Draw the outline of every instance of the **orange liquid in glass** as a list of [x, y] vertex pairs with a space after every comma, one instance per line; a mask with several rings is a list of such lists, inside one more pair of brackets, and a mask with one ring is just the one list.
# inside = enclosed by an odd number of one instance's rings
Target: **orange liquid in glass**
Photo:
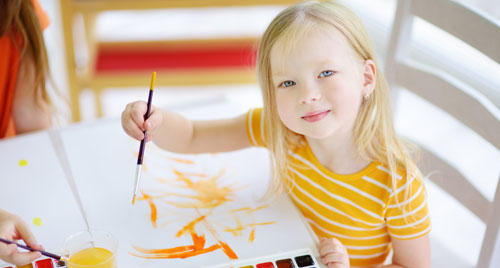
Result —
[[84, 249], [70, 256], [68, 263], [68, 268], [116, 268], [116, 259], [113, 253], [106, 249], [97, 247], [93, 247], [95, 248], [90, 248]]

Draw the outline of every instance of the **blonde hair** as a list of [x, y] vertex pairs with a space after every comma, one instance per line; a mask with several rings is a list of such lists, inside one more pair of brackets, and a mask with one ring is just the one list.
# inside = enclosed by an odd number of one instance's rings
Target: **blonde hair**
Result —
[[[363, 61], [372, 60], [376, 66], [376, 86], [368, 101], [363, 101], [357, 116], [354, 127], [355, 144], [361, 157], [379, 162], [387, 166], [392, 177], [392, 188], [395, 193], [397, 186], [398, 171], [406, 172], [406, 188], [403, 199], [399, 200], [396, 195], [396, 202], [399, 204], [407, 200], [411, 191], [411, 178], [422, 179], [421, 173], [411, 156], [412, 152], [417, 152], [416, 147], [403, 141], [396, 135], [392, 120], [392, 115], [388, 85], [383, 75], [378, 67], [368, 34], [360, 19], [349, 9], [337, 3], [330, 1], [309, 1], [296, 4], [282, 11], [271, 23], [266, 30], [261, 40], [258, 52], [257, 68], [259, 81], [262, 90], [264, 106], [263, 111], [265, 115], [264, 123], [266, 144], [271, 153], [272, 164], [273, 168], [271, 185], [268, 190], [267, 196], [280, 192], [284, 189], [283, 181], [288, 165], [287, 160], [287, 151], [291, 145], [296, 144], [303, 137], [291, 131], [280, 121], [277, 110], [276, 98], [271, 73], [270, 59], [272, 48], [279, 42], [288, 46], [292, 46], [307, 32], [318, 29], [323, 26], [332, 27], [341, 33], [353, 50]], [[293, 183], [288, 180], [284, 181], [288, 183]]]
[[[44, 108], [41, 102], [43, 101], [53, 113], [54, 108], [46, 87], [47, 78], [50, 78], [48, 59], [42, 31], [39, 21], [32, 4], [31, 1], [17, 0], [10, 0], [8, 1], [0, 1], [0, 37], [5, 34], [10, 35], [20, 52], [20, 58], [25, 57], [29, 57], [33, 59], [35, 74], [34, 89], [35, 102], [40, 108]], [[16, 34], [22, 35], [23, 45], [17, 42]]]

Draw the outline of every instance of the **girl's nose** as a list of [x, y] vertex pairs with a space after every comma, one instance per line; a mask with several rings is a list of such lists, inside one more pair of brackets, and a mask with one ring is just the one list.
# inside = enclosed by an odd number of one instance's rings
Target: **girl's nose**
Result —
[[317, 101], [321, 99], [321, 92], [319, 88], [313, 85], [304, 85], [304, 86], [301, 90], [299, 98], [300, 103], [303, 104], [308, 104]]

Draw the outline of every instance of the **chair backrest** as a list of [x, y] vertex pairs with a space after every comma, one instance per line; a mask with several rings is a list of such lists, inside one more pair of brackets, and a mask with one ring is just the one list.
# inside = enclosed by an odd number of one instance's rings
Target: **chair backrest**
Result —
[[[500, 151], [500, 119], [498, 105], [494, 105], [475, 89], [456, 78], [440, 70], [433, 69], [415, 60], [410, 59], [409, 49], [415, 41], [411, 38], [414, 27], [414, 22], [417, 17], [451, 34], [479, 51], [500, 65], [500, 26], [498, 22], [483, 15], [479, 12], [454, 1], [446, 0], [399, 0], [393, 26], [386, 62], [386, 74], [391, 90], [393, 102], [397, 104], [399, 93], [404, 88], [412, 92], [450, 115], [480, 136], [496, 149]], [[424, 174], [436, 171], [436, 175], [429, 176], [430, 180], [450, 195], [484, 222], [486, 227], [476, 267], [500, 267], [500, 249], [496, 241], [499, 236], [500, 216], [500, 183], [497, 184], [493, 200], [488, 200], [458, 169], [425, 145], [411, 140], [420, 146], [422, 150], [420, 166]]]

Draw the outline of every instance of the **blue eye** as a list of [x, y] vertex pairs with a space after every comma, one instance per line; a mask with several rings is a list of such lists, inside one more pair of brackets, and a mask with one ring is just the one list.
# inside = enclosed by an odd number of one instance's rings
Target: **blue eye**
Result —
[[289, 87], [295, 85], [295, 82], [290, 80], [286, 80], [288, 81], [285, 81], [279, 86], [284, 87]]
[[330, 76], [334, 74], [334, 72], [330, 70], [326, 70], [328, 71], [324, 71], [320, 73], [319, 77], [326, 77]]

